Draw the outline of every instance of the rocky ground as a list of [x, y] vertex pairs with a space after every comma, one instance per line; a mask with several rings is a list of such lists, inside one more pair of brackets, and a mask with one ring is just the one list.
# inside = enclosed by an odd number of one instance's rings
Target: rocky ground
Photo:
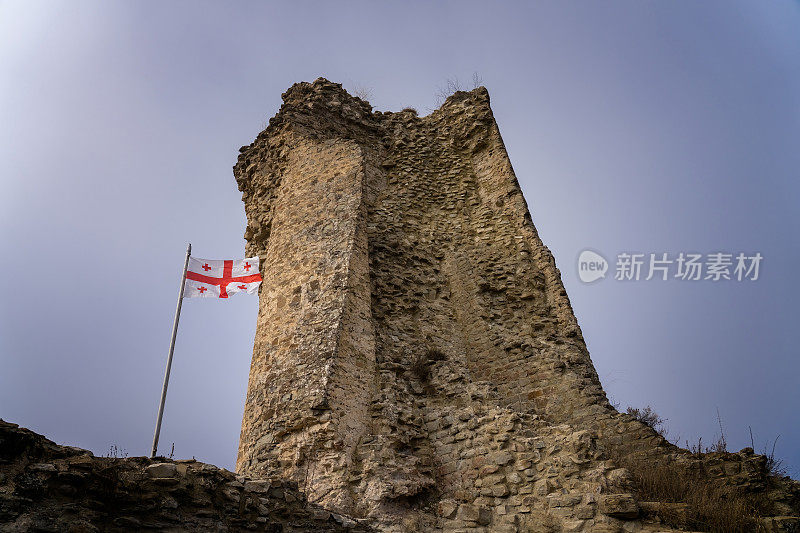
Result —
[[[295, 483], [278, 480], [254, 480], [199, 461], [139, 457], [123, 458], [97, 457], [87, 450], [55, 444], [43, 436], [0, 419], [0, 532], [43, 532], [152, 531], [175, 532], [181, 531], [352, 532], [370, 532], [384, 529], [379, 522], [342, 516], [308, 501]], [[705, 454], [701, 460], [706, 471], [733, 485], [762, 492], [772, 499], [776, 511], [791, 514], [800, 494], [800, 484], [788, 478], [766, 478], [762, 477], [764, 458], [747, 449], [741, 452]], [[687, 514], [687, 505], [640, 501], [631, 494], [602, 496], [596, 503], [600, 511], [616, 518], [621, 525], [597, 524], [591, 531], [669, 532], [676, 531], [661, 524], [661, 516]], [[490, 516], [482, 509], [444, 500], [439, 505], [438, 514], [456, 516], [476, 524], [471, 530], [494, 531]], [[775, 516], [761, 520], [759, 532], [800, 532], [800, 516]], [[540, 532], [561, 530], [555, 523], [531, 522], [517, 531]], [[554, 508], [569, 504], [570, 494], [559, 497]]]
[[172, 531], [363, 532], [373, 531], [370, 527], [308, 502], [295, 484], [272, 480], [251, 480], [220, 468], [193, 460], [150, 459], [145, 457], [115, 458], [96, 457], [86, 450], [56, 444], [42, 436], [13, 424], [0, 420], [0, 532], [59, 532]]

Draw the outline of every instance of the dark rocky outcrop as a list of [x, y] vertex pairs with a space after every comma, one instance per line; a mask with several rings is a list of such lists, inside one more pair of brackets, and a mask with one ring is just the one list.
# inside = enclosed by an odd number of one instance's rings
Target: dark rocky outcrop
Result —
[[217, 467], [192, 460], [174, 461], [163, 458], [153, 460], [144, 457], [116, 458], [96, 457], [86, 450], [59, 445], [31, 431], [0, 420], [0, 532], [47, 532], [198, 531], [230, 532], [247, 531], [278, 532], [370, 532], [371, 528], [352, 519], [327, 511], [318, 505], [308, 502], [295, 484], [276, 480], [252, 480]]

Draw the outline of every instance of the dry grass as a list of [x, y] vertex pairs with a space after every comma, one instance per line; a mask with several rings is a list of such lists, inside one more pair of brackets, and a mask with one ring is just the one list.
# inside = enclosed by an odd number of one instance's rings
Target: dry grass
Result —
[[[454, 77], [452, 78], [448, 78], [444, 86], [438, 88], [435, 94], [435, 102], [436, 108], [441, 107], [448, 97], [457, 92], [462, 90], [462, 84], [458, 77]], [[475, 89], [483, 85], [483, 78], [476, 72], [474, 72], [471, 81], [471, 88]]]
[[372, 98], [373, 92], [371, 88], [361, 85], [355, 85], [352, 90], [351, 94], [356, 97], [367, 102]]
[[667, 420], [662, 418], [653, 410], [651, 406], [647, 406], [641, 409], [628, 406], [626, 413], [628, 415], [650, 427], [660, 435], [665, 438], [667, 437], [667, 432], [665, 424]]
[[618, 458], [618, 463], [629, 470], [633, 479], [638, 497], [641, 501], [662, 502], [655, 513], [665, 523], [671, 526], [690, 530], [726, 533], [749, 533], [763, 531], [759, 518], [765, 514], [766, 501], [754, 495], [746, 494], [732, 487], [726, 487], [699, 472], [689, 472], [684, 467], [671, 463], [666, 463], [646, 457], [633, 454]]
[[775, 448], [780, 435], [779, 434], [773, 442], [771, 451], [768, 454], [766, 445], [762, 454], [767, 457], [766, 467], [771, 476], [778, 477], [782, 477], [788, 474], [788, 470], [785, 466], [782, 459], [777, 458], [775, 455]]
[[124, 448], [120, 448], [115, 444], [110, 445], [109, 451], [105, 457], [108, 458], [119, 459], [123, 459], [128, 457], [128, 452]]

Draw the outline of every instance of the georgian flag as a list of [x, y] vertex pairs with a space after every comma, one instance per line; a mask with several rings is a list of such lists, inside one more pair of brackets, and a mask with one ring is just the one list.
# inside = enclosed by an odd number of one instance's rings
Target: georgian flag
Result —
[[239, 292], [256, 293], [262, 280], [259, 270], [259, 258], [255, 257], [238, 260], [212, 260], [190, 257], [186, 277], [184, 292], [184, 298], [200, 297], [225, 298]]

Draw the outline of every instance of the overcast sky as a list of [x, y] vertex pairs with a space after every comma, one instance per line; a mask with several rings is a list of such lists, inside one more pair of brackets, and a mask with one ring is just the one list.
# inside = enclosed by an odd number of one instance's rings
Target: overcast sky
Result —
[[[281, 104], [280, 96], [291, 84], [323, 76], [348, 88], [367, 87], [376, 110], [397, 110], [410, 105], [427, 114], [448, 77], [468, 81], [476, 71], [490, 92], [495, 115], [539, 232], [553, 252], [605, 390], [621, 407], [653, 405], [679, 440], [712, 442], [719, 434], [718, 408], [731, 450], [750, 445], [749, 426], [760, 451], [780, 434], [776, 452], [800, 474], [800, 398], [797, 329], [800, 184], [800, 7], [793, 1], [512, 3], [460, 2], [48, 2], [0, 1], [0, 417], [104, 456], [113, 444], [132, 456], [149, 453], [186, 242], [205, 259], [243, 257], [245, 217], [232, 171], [240, 146], [249, 144]], [[256, 323], [257, 298], [241, 294], [229, 300], [192, 299], [183, 306], [160, 450], [233, 468]], [[614, 281], [615, 256], [620, 252], [763, 254], [758, 281]], [[606, 278], [589, 285], [578, 280], [576, 258], [585, 247], [598, 251], [612, 263]]]

